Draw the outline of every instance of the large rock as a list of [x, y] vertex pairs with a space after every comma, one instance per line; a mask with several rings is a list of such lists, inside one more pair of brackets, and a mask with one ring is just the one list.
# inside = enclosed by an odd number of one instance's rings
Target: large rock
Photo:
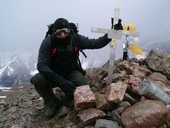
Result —
[[74, 93], [74, 105], [76, 110], [79, 111], [79, 110], [84, 108], [95, 107], [95, 104], [96, 102], [94, 93], [92, 92], [89, 86], [90, 85], [85, 85], [83, 86], [77, 87]]
[[168, 84], [168, 80], [167, 80], [166, 76], [158, 72], [153, 72], [153, 73], [149, 75], [150, 76], [148, 77], [154, 81], [160, 81], [167, 85]]
[[169, 80], [170, 78], [170, 55], [167, 54], [167, 53], [160, 51], [155, 51], [151, 50], [149, 54], [146, 58], [146, 60], [145, 58], [147, 65], [148, 63], [149, 68], [153, 69], [154, 70], [162, 73], [166, 75]]
[[79, 128], [83, 128], [88, 125], [94, 122], [96, 119], [103, 118], [106, 116], [106, 113], [100, 110], [93, 108], [87, 108], [89, 109], [84, 109], [79, 111], [77, 115], [79, 120], [78, 128], [79, 126]]
[[168, 111], [166, 107], [163, 102], [154, 100], [144, 100], [142, 101], [141, 101], [128, 108], [123, 112], [121, 116], [122, 118], [123, 123], [125, 127], [126, 128], [149, 128], [162, 126], [166, 121], [167, 117]]
[[165, 104], [170, 104], [170, 96], [165, 92], [157, 85], [150, 80], [146, 79], [144, 79], [140, 84], [140, 85], [137, 91], [139, 94], [145, 96], [150, 99], [159, 100], [163, 101]]
[[106, 93], [106, 98], [109, 102], [120, 103], [122, 101], [127, 88], [127, 84], [126, 84], [121, 81], [120, 81], [116, 83], [112, 83], [112, 84], [108, 86]]

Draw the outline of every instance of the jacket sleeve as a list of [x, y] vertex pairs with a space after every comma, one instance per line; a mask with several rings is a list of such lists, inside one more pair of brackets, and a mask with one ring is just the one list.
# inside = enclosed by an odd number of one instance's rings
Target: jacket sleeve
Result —
[[45, 39], [44, 39], [40, 47], [39, 52], [38, 59], [37, 68], [40, 73], [51, 83], [55, 83], [55, 82], [59, 83], [59, 82], [62, 78], [63, 77], [58, 74], [54, 72], [53, 71], [50, 67], [50, 58], [51, 46], [50, 39], [49, 37]]
[[103, 35], [105, 36], [100, 37], [97, 39], [90, 39], [87, 37], [80, 35], [78, 35], [78, 39], [79, 47], [82, 49], [98, 49], [103, 47], [107, 45], [107, 44], [112, 40], [107, 38], [107, 34]]

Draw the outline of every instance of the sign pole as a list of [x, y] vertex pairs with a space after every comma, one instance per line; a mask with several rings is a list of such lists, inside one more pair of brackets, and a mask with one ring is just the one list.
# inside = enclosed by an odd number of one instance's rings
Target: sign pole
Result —
[[[109, 63], [108, 76], [107, 83], [108, 85], [111, 84], [112, 80], [111, 82], [112, 78], [113, 71], [115, 58], [116, 48], [116, 39], [112, 39], [112, 41], [110, 43], [110, 58]], [[114, 20], [112, 17], [112, 29], [114, 29], [114, 24], [118, 22], [119, 16], [119, 12], [121, 11], [117, 8], [115, 8], [114, 13]]]

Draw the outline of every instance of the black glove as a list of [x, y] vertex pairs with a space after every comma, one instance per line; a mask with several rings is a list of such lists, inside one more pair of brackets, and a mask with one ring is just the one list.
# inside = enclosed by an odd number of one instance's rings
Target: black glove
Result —
[[123, 21], [120, 19], [119, 19], [117, 24], [114, 25], [114, 29], [117, 30], [123, 30], [123, 27], [121, 22]]
[[63, 78], [61, 79], [60, 80], [58, 84], [58, 88], [59, 86], [65, 94], [67, 96], [73, 97], [73, 94], [76, 87], [75, 87], [74, 83]]

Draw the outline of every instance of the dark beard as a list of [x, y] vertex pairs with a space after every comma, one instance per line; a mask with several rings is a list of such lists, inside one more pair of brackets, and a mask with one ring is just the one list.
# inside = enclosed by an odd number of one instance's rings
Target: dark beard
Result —
[[63, 39], [57, 38], [55, 35], [54, 39], [55, 37], [55, 41], [58, 45], [63, 46], [67, 46], [70, 42], [70, 38], [71, 40], [70, 36], [71, 38], [70, 34], [69, 36]]
[[65, 46], [67, 46], [70, 42], [70, 36], [67, 37], [63, 39], [58, 39], [60, 45]]

